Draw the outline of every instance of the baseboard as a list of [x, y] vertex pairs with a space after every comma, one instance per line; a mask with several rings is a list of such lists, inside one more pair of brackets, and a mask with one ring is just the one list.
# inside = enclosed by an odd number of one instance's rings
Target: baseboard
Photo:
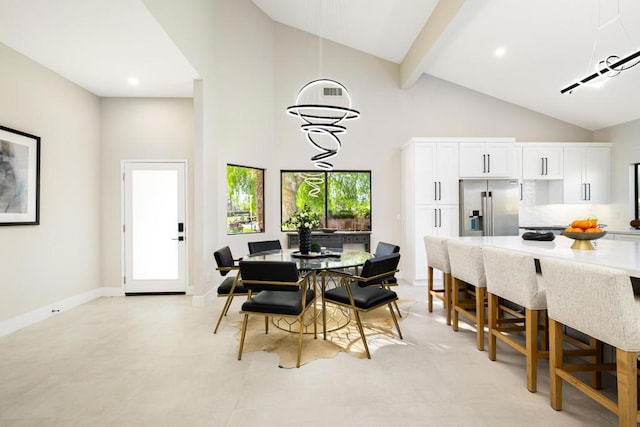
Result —
[[217, 297], [217, 289], [214, 287], [206, 293], [202, 295], [192, 295], [192, 307], [204, 307], [207, 305]]
[[54, 316], [100, 297], [124, 296], [124, 290], [120, 287], [100, 287], [84, 293], [58, 301], [48, 305], [6, 320], [0, 321], [0, 337], [11, 333], [34, 324], [38, 322]]

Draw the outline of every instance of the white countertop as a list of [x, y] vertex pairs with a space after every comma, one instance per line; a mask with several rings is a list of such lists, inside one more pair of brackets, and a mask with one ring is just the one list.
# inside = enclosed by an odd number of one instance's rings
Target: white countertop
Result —
[[625, 270], [633, 277], [640, 277], [640, 242], [621, 241], [617, 240], [601, 239], [594, 242], [595, 250], [579, 250], [570, 248], [574, 241], [564, 236], [557, 235], [554, 241], [527, 241], [518, 236], [491, 236], [469, 237], [458, 237], [460, 239], [476, 243], [480, 245], [496, 247], [528, 253], [537, 258], [546, 257], [562, 258], [617, 268]]

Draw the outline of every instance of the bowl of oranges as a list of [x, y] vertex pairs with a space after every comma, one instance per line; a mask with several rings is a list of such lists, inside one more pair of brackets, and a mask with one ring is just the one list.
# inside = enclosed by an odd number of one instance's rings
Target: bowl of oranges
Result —
[[598, 224], [597, 219], [593, 218], [589, 218], [587, 219], [581, 219], [572, 221], [571, 225], [566, 228], [565, 229], [562, 234], [567, 237], [573, 239], [575, 243], [570, 247], [573, 249], [580, 249], [593, 250], [594, 248], [590, 241], [601, 238], [607, 233]]

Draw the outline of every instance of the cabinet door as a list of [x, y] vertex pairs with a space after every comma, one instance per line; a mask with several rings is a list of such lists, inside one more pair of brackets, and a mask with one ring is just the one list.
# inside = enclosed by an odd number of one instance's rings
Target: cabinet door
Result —
[[436, 144], [428, 144], [416, 144], [415, 149], [415, 202], [417, 204], [432, 204], [437, 202], [438, 184], [435, 175], [434, 164], [434, 160], [436, 156]]
[[584, 179], [586, 187], [586, 199], [588, 203], [607, 203], [609, 200], [609, 195], [611, 191], [611, 176], [610, 147], [588, 147], [585, 149], [584, 168]]
[[538, 147], [534, 146], [525, 146], [523, 149], [523, 159], [522, 163], [523, 169], [523, 179], [531, 180], [532, 179], [538, 180], [551, 179], [562, 179], [563, 175], [563, 147], [542, 146]]
[[515, 176], [515, 164], [517, 156], [516, 157], [515, 148], [510, 144], [490, 144], [486, 144], [485, 150], [486, 156], [486, 168], [487, 172], [484, 176], [493, 177], [503, 177], [507, 178]]
[[416, 280], [425, 280], [427, 277], [426, 267], [427, 269], [426, 253], [424, 245], [424, 235], [437, 235], [437, 216], [438, 218], [437, 206], [433, 205], [427, 205], [425, 206], [417, 206], [415, 212], [415, 235], [414, 245], [415, 267], [414, 276]]
[[586, 203], [586, 188], [583, 176], [585, 152], [585, 148], [581, 146], [573, 147], [565, 146], [563, 160], [564, 167], [563, 190], [563, 202], [569, 204]]
[[476, 177], [486, 177], [487, 173], [486, 162], [485, 144], [481, 143], [459, 143], [459, 175], [461, 178]]
[[440, 205], [438, 208], [438, 224], [437, 235], [444, 237], [452, 237], [459, 236], [459, 205]]
[[458, 143], [439, 143], [437, 146], [437, 152], [435, 157], [434, 168], [436, 172], [435, 177], [438, 189], [437, 195], [437, 199], [438, 204], [457, 204], [459, 199], [458, 153]]

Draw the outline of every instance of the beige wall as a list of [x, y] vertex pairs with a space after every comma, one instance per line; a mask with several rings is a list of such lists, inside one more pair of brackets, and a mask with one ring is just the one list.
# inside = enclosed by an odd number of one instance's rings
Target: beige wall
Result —
[[121, 244], [121, 161], [126, 160], [187, 160], [189, 175], [188, 180], [189, 212], [187, 242], [190, 244], [194, 234], [190, 226], [193, 220], [193, 181], [192, 176], [194, 128], [193, 107], [193, 99], [135, 98], [102, 98], [101, 103], [101, 172], [102, 234], [101, 244], [102, 254], [102, 278], [101, 282], [103, 286], [122, 286]]
[[603, 129], [594, 132], [594, 140], [605, 141], [609, 141], [613, 143], [612, 157], [612, 202], [616, 217], [616, 223], [620, 224], [621, 229], [629, 226], [629, 221], [634, 217], [633, 206], [630, 202], [633, 198], [632, 194], [633, 188], [629, 179], [629, 171], [631, 164], [640, 162], [640, 120], [634, 121]]
[[0, 43], [0, 123], [5, 126], [41, 137], [40, 225], [0, 227], [0, 321], [37, 309], [63, 299], [73, 297], [100, 286], [100, 190], [99, 99], [95, 96], [5, 46]]

